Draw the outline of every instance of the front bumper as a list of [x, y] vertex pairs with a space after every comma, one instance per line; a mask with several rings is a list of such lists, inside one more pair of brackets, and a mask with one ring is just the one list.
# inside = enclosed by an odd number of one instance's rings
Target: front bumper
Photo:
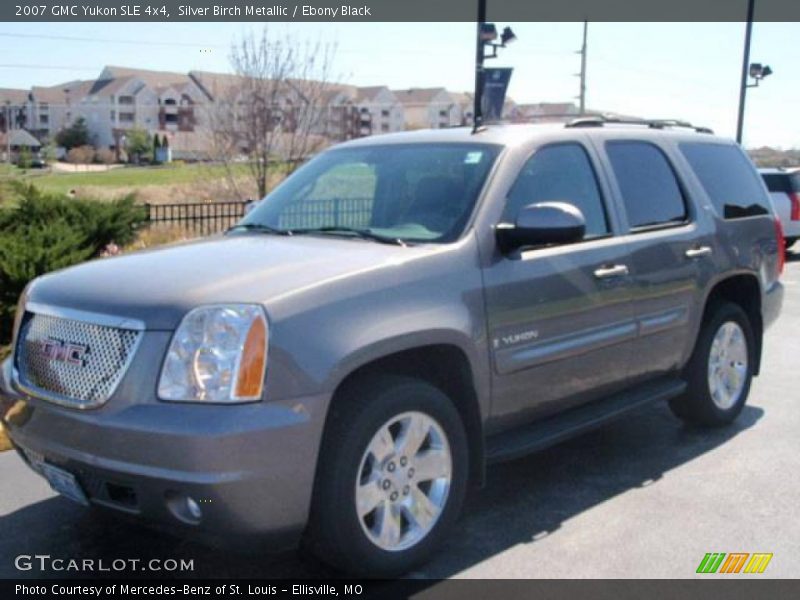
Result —
[[[324, 395], [279, 402], [262, 402], [233, 406], [157, 403], [128, 403], [120, 410], [78, 411], [24, 396], [14, 388], [10, 360], [3, 364], [0, 380], [0, 397], [4, 397], [3, 421], [10, 438], [24, 459], [37, 454], [49, 463], [74, 475], [92, 504], [118, 510], [199, 537], [221, 540], [236, 538], [237, 543], [255, 544], [278, 551], [295, 544], [304, 529], [310, 506], [317, 457], [328, 400]], [[186, 498], [193, 498], [203, 514], [198, 520], [186, 509]]]

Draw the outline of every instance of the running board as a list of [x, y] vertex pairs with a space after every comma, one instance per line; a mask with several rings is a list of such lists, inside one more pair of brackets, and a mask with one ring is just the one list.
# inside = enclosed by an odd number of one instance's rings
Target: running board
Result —
[[681, 394], [686, 390], [687, 385], [685, 381], [675, 378], [666, 378], [647, 383], [630, 390], [568, 410], [563, 413], [487, 438], [486, 462], [496, 462], [514, 459], [544, 449], [585, 432], [599, 427], [624, 415], [630, 411], [652, 402], [668, 400]]

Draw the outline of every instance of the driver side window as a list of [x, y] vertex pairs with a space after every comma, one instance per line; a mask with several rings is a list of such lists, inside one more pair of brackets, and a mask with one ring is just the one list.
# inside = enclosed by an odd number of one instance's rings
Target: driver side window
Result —
[[503, 221], [513, 222], [521, 209], [525, 206], [539, 202], [554, 201], [561, 201], [569, 203], [580, 209], [586, 220], [586, 238], [599, 237], [609, 234], [610, 230], [602, 198], [594, 171], [586, 152], [579, 144], [570, 143], [546, 146], [537, 150], [522, 168], [508, 196]]

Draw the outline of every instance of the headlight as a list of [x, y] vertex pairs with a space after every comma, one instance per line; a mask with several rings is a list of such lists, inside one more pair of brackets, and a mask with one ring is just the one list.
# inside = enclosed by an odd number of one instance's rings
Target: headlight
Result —
[[33, 281], [30, 281], [25, 287], [18, 300], [16, 307], [12, 330], [12, 348], [16, 349], [17, 338], [27, 302], [28, 296], [33, 285]]
[[230, 403], [253, 401], [261, 399], [267, 356], [268, 329], [264, 311], [260, 306], [245, 304], [201, 306], [189, 312], [183, 319], [173, 336], [163, 367], [158, 388], [158, 395], [161, 400], [176, 401]]

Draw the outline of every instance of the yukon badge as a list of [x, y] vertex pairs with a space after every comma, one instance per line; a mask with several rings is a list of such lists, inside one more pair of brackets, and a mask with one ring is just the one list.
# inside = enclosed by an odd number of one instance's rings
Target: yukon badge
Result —
[[40, 341], [40, 353], [50, 360], [81, 366], [86, 364], [86, 355], [89, 351], [88, 346], [82, 344], [50, 338]]

